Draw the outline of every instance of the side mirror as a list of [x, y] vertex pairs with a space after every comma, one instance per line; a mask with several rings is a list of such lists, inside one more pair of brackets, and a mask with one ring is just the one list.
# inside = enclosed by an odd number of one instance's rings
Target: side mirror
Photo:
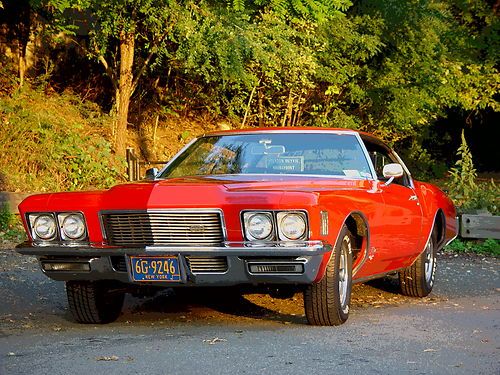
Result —
[[383, 185], [387, 186], [389, 185], [393, 182], [394, 178], [397, 178], [403, 176], [404, 172], [404, 171], [401, 165], [397, 163], [390, 163], [392, 164], [388, 164], [383, 167], [383, 176], [389, 180]]
[[147, 169], [146, 172], [145, 178], [149, 180], [154, 180], [156, 177], [158, 173], [158, 169], [156, 168], [149, 168], [151, 169]]

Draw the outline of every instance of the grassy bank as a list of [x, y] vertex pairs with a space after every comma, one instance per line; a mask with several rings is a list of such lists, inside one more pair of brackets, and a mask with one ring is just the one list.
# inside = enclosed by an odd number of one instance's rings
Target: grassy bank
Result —
[[112, 118], [105, 114], [94, 104], [80, 100], [77, 96], [68, 93], [62, 94], [47, 92], [41, 89], [36, 90], [26, 85], [23, 89], [0, 97], [0, 142], [2, 146], [0, 162], [0, 190], [30, 192], [39, 192], [87, 189], [108, 187], [120, 179], [124, 169], [124, 161], [117, 160], [112, 153], [110, 144], [112, 124]]

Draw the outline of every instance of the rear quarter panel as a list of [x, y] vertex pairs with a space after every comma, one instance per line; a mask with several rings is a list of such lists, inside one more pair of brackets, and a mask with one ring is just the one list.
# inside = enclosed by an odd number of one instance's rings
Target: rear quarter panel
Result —
[[423, 225], [424, 226], [423, 235], [427, 234], [424, 240], [426, 241], [431, 232], [438, 211], [443, 211], [445, 222], [445, 229], [440, 244], [443, 245], [457, 236], [458, 230], [456, 215], [456, 210], [454, 204], [448, 196], [436, 186], [429, 183], [414, 181], [416, 193], [422, 206], [423, 218], [424, 218]]

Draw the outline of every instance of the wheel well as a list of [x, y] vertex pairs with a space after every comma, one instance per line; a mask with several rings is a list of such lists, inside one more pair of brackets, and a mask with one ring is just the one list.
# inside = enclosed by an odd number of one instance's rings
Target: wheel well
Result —
[[444, 242], [445, 238], [445, 230], [446, 226], [444, 212], [440, 209], [439, 209], [436, 214], [434, 225], [434, 231], [436, 231], [436, 233], [438, 248], [440, 248]]
[[365, 239], [368, 239], [368, 228], [364, 218], [361, 214], [357, 213], [353, 213], [346, 219], [345, 224], [354, 238], [354, 242], [352, 247], [353, 255], [353, 263], [362, 252], [363, 246], [367, 246]]

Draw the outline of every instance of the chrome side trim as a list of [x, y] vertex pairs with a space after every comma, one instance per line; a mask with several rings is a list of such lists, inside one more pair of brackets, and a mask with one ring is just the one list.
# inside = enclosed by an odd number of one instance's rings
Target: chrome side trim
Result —
[[246, 131], [244, 130], [232, 132], [223, 131], [219, 131], [208, 133], [203, 135], [203, 137], [218, 136], [244, 135], [253, 134], [267, 134], [271, 133], [292, 134], [311, 133], [336, 134], [341, 135], [348, 134], [350, 135], [359, 134], [358, 132], [351, 130], [343, 130], [339, 129], [335, 130], [327, 130], [319, 128], [315, 129], [308, 129], [292, 130], [288, 129], [284, 130], [274, 130], [268, 128], [264, 130]]
[[377, 175], [372, 161], [370, 156], [364, 143], [359, 133], [356, 132], [355, 134], [359, 144], [362, 150], [371, 172], [372, 178], [372, 180], [377, 181], [378, 181]]
[[366, 217], [363, 213], [359, 211], [356, 211], [352, 213], [359, 214], [362, 218], [366, 227], [366, 233], [367, 231], [366, 240], [366, 247], [364, 256], [360, 263], [354, 268], [352, 272], [352, 274], [353, 278], [356, 274], [362, 267], [366, 262], [369, 257], [370, 247], [370, 229], [368, 221]]
[[458, 237], [458, 234], [454, 236], [443, 245], [443, 247], [446, 247], [447, 246]]
[[353, 280], [353, 283], [361, 283], [369, 281], [375, 279], [381, 278], [386, 276], [397, 272], [404, 269], [405, 268], [401, 268], [393, 270], [390, 271], [377, 274]]
[[[360, 211], [352, 211], [346, 216], [342, 222], [342, 226], [341, 227], [345, 225], [347, 219], [353, 214], [358, 214], [362, 217], [365, 224], [367, 230], [366, 243], [366, 248], [364, 256], [360, 263], [352, 270], [352, 276], [354, 277], [355, 275], [361, 268], [365, 263], [368, 258], [370, 242], [370, 232], [368, 222], [366, 216]], [[340, 231], [339, 229], [334, 245], [332, 253], [328, 261], [329, 263], [332, 257], [338, 242], [340, 239]]]
[[[424, 243], [422, 251], [420, 251], [415, 259], [412, 263], [412, 265], [425, 250], [426, 248], [426, 246], [434, 230], [435, 225], [438, 212], [439, 212], [439, 209], [438, 209], [435, 214], [433, 219], [433, 223], [432, 224], [431, 229]], [[446, 226], [445, 228], [442, 230], [446, 230]]]
[[[252, 134], [267, 134], [271, 133], [292, 134], [300, 134], [317, 133], [343, 135], [354, 135], [358, 142], [369, 166], [372, 177], [371, 180], [376, 180], [376, 173], [368, 153], [358, 132], [350, 130], [332, 130], [312, 129], [310, 130], [269, 130], [246, 132], [245, 131], [228, 133], [223, 131], [206, 134], [201, 137], [193, 139], [171, 158], [171, 160], [156, 174], [159, 176], [188, 148], [200, 138], [215, 136], [247, 135]], [[323, 175], [293, 174], [264, 174], [267, 176], [292, 176], [309, 177], [332, 178], [340, 178], [348, 180], [370, 180], [367, 178], [356, 178], [344, 176]], [[258, 175], [263, 175], [261, 174], [240, 174], [245, 176]], [[223, 176], [222, 174], [220, 175], [201, 175], [204, 176]], [[165, 178], [155, 178], [154, 181], [161, 180]], [[236, 174], [231, 174], [231, 176], [238, 175]]]
[[409, 170], [406, 166], [402, 159], [399, 156], [393, 149], [390, 149], [394, 156], [395, 156], [399, 163], [403, 168], [408, 177], [410, 183], [410, 187], [413, 189], [415, 188], [414, 184], [413, 179]]

